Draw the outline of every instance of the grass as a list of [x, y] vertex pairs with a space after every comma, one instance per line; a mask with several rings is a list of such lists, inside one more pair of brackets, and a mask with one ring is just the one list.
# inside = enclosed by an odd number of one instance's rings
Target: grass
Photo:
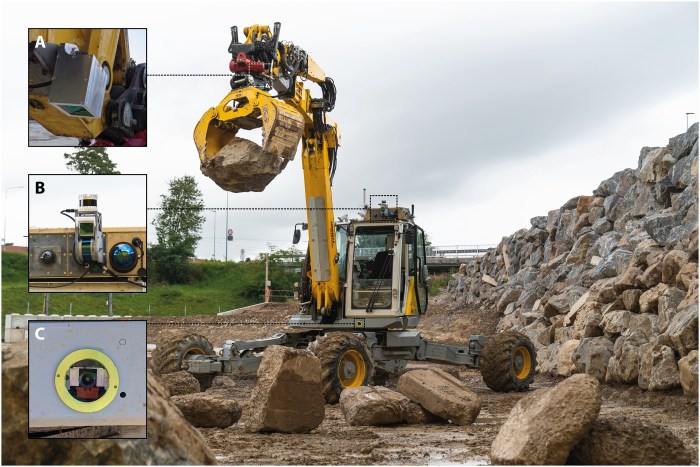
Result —
[[440, 291], [446, 287], [448, 283], [452, 278], [453, 272], [444, 273], [431, 276], [431, 279], [429, 287], [429, 296], [433, 296], [437, 295]]
[[[191, 283], [175, 285], [149, 283], [147, 293], [113, 293], [113, 314], [117, 316], [177, 316], [188, 315], [211, 315], [216, 313], [258, 303], [263, 302], [264, 261], [252, 261], [243, 263], [204, 262], [190, 265]], [[23, 314], [28, 312], [34, 314], [43, 312], [45, 293], [28, 293], [27, 271], [27, 254], [4, 252], [2, 256], [2, 314], [17, 313]], [[71, 314], [94, 315], [104, 315], [108, 313], [108, 293], [64, 293], [55, 292], [50, 294], [49, 309], [51, 314]], [[271, 263], [270, 276], [274, 288], [291, 289], [292, 283], [298, 279], [298, 273]], [[432, 276], [429, 293], [432, 297], [446, 286], [453, 275], [446, 273]]]
[[[231, 263], [206, 262], [191, 265], [194, 282], [180, 285], [149, 284], [147, 293], [113, 293], [113, 314], [121, 316], [128, 315], [136, 316], [183, 315], [186, 307], [186, 315], [208, 315], [257, 303], [263, 302], [262, 287], [264, 280], [264, 264], [256, 261], [246, 263]], [[27, 270], [27, 254], [4, 252], [2, 256], [2, 314], [17, 313], [39, 313], [43, 311], [45, 293], [28, 293]], [[50, 294], [50, 314], [69, 314], [72, 305], [72, 314], [95, 315], [103, 315], [108, 313], [107, 301], [108, 293], [55, 293]]]

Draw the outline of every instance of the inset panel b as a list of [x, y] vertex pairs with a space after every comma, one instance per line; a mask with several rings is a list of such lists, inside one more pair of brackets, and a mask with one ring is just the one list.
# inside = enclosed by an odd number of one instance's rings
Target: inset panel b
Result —
[[30, 225], [28, 239], [29, 261], [29, 292], [138, 292], [146, 290], [147, 267], [146, 248], [146, 175], [29, 175], [30, 192], [29, 215]]

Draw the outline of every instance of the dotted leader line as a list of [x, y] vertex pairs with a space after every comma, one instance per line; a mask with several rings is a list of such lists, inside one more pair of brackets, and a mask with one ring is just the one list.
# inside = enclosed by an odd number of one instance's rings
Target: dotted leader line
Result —
[[228, 210], [233, 211], [296, 211], [319, 210], [332, 210], [347, 211], [360, 210], [363, 209], [358, 207], [348, 208], [326, 207], [310, 208], [288, 207], [231, 207], [227, 208], [191, 207], [176, 207], [172, 208], [152, 207], [148, 207], [147, 210], [179, 210], [216, 211], [220, 210], [224, 211]]
[[146, 75], [149, 77], [231, 77], [234, 75], [231, 73], [226, 74], [218, 73], [197, 74], [195, 73], [160, 73], [150, 74], [150, 73]]
[[209, 322], [205, 321], [197, 322], [169, 321], [162, 322], [152, 321], [154, 322], [149, 321], [147, 325], [180, 326], [184, 325], [191, 326], [223, 326], [246, 325], [289, 325], [287, 321], [282, 322], [270, 321], [261, 322], [251, 321], [229, 321]]

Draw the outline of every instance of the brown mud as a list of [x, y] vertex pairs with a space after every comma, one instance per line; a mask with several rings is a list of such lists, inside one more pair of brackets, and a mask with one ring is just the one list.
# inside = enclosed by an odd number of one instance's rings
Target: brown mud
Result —
[[[482, 409], [473, 425], [459, 426], [446, 423], [425, 425], [401, 425], [377, 427], [357, 427], [347, 425], [339, 405], [326, 406], [326, 414], [324, 422], [309, 434], [257, 434], [244, 432], [239, 423], [225, 429], [199, 428], [220, 463], [284, 465], [295, 464], [333, 465], [404, 464], [488, 464], [491, 444], [515, 403], [527, 393], [495, 393], [485, 386], [478, 371], [424, 362], [409, 363], [409, 367], [437, 366], [454, 373], [482, 398]], [[692, 453], [694, 465], [698, 463], [698, 399], [683, 395], [681, 390], [648, 393], [635, 386], [603, 386], [603, 401], [601, 415], [631, 417], [665, 426], [680, 438]], [[227, 338], [262, 338], [286, 329], [285, 324], [246, 325], [240, 324], [224, 325], [221, 321], [283, 323], [297, 308], [292, 304], [269, 304], [244, 310], [231, 316], [172, 318], [151, 318], [148, 334], [150, 344], [164, 328], [183, 327], [207, 337], [215, 347], [220, 347]], [[419, 328], [422, 334], [437, 341], [463, 344], [470, 334], [491, 334], [498, 320], [479, 312], [452, 310], [432, 299], [428, 314]], [[244, 407], [256, 381], [254, 376], [235, 377], [236, 386], [230, 388], [231, 393]], [[537, 375], [531, 389], [551, 387], [564, 378]], [[388, 387], [396, 388], [397, 377], [392, 377], [387, 383]]]

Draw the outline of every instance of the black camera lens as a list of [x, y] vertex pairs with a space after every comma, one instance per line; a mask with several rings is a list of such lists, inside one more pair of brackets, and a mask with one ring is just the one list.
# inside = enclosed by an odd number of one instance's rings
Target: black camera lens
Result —
[[50, 250], [44, 250], [40, 255], [40, 261], [45, 265], [49, 266], [53, 265], [56, 261], [56, 256], [54, 252]]
[[89, 370], [91, 371], [85, 371], [81, 372], [79, 381], [81, 387], [86, 388], [93, 388], [96, 384], [96, 372]]

